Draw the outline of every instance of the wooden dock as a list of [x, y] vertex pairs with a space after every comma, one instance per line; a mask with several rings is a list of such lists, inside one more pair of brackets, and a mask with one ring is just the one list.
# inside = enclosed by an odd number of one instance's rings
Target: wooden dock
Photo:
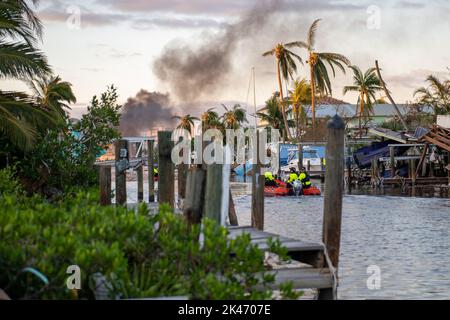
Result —
[[328, 294], [333, 294], [334, 279], [332, 273], [329, 268], [325, 267], [324, 244], [305, 242], [258, 230], [249, 226], [244, 226], [232, 227], [228, 227], [229, 233], [229, 238], [232, 239], [244, 233], [248, 233], [251, 239], [251, 243], [255, 245], [263, 251], [268, 251], [267, 239], [271, 238], [280, 240], [282, 246], [286, 248], [288, 256], [294, 261], [301, 262], [300, 267], [291, 267], [275, 269], [271, 271], [275, 276], [275, 282], [272, 287], [276, 289], [281, 283], [292, 282], [294, 288], [299, 289], [317, 289], [323, 292], [328, 291]]
[[[262, 172], [262, 163], [257, 149], [258, 158], [253, 170], [256, 174], [252, 176], [251, 226], [238, 226], [238, 218], [234, 209], [233, 200], [229, 187], [229, 166], [218, 163], [198, 165], [181, 164], [176, 168], [171, 159], [172, 145], [171, 132], [158, 132], [158, 147], [154, 147], [153, 140], [148, 141], [148, 163], [152, 169], [152, 160], [157, 152], [159, 170], [157, 197], [158, 203], [166, 203], [176, 211], [175, 194], [175, 170], [185, 169], [186, 174], [178, 174], [177, 185], [184, 187], [177, 190], [177, 197], [181, 198], [182, 207], [179, 211], [189, 224], [201, 224], [203, 218], [209, 218], [228, 228], [229, 232], [228, 237], [232, 239], [244, 233], [248, 233], [252, 243], [265, 252], [269, 251], [268, 238], [278, 239], [295, 264], [291, 265], [274, 265], [266, 271], [274, 274], [276, 279], [272, 289], [278, 289], [281, 283], [291, 282], [294, 289], [311, 289], [318, 290], [317, 299], [337, 299], [337, 285], [341, 230], [342, 202], [344, 183], [344, 138], [345, 124], [337, 114], [328, 124], [327, 153], [325, 178], [326, 182], [324, 201], [322, 243], [305, 242], [264, 231], [264, 176]], [[115, 161], [99, 167], [101, 203], [105, 205], [111, 205], [111, 166], [115, 167], [115, 183], [116, 205], [127, 205], [126, 171], [130, 169], [138, 170], [138, 202], [143, 202], [143, 173], [142, 166], [146, 164], [142, 151], [143, 143], [131, 142], [137, 144], [134, 159], [130, 154], [130, 141], [120, 139], [116, 144]], [[150, 208], [156, 209], [153, 170], [148, 170]], [[261, 137], [257, 133], [255, 138], [258, 142]], [[133, 162], [137, 162], [136, 168]]]

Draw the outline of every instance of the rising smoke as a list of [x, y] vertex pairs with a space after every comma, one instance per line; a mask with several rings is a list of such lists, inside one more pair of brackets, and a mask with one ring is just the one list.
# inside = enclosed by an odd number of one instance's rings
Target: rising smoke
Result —
[[232, 62], [234, 57], [237, 57], [243, 53], [237, 52], [239, 42], [252, 37], [268, 23], [270, 15], [275, 12], [280, 1], [274, 0], [258, 1], [254, 9], [243, 16], [237, 23], [227, 26], [223, 32], [218, 36], [211, 36], [202, 44], [198, 47], [194, 47], [188, 44], [172, 44], [165, 48], [162, 53], [155, 61], [153, 67], [154, 72], [161, 82], [167, 84], [173, 95], [181, 101], [188, 102], [198, 101], [202, 97], [209, 96], [224, 84], [227, 76], [232, 70]]
[[157, 92], [150, 92], [142, 89], [133, 97], [129, 98], [123, 108], [120, 125], [120, 130], [123, 136], [138, 136], [149, 130], [159, 127], [173, 127], [174, 123], [173, 117], [175, 112], [174, 107], [170, 100], [169, 94], [164, 94]]

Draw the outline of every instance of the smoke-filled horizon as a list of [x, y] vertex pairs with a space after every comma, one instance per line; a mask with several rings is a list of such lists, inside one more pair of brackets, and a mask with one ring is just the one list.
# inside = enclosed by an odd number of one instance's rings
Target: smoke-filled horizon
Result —
[[209, 97], [217, 91], [225, 82], [233, 69], [233, 58], [240, 54], [236, 50], [241, 41], [252, 36], [269, 22], [270, 15], [276, 12], [276, 8], [280, 6], [281, 0], [259, 1], [253, 9], [246, 13], [234, 24], [227, 25], [223, 31], [217, 35], [208, 35], [204, 41], [198, 46], [191, 45], [186, 43], [173, 43], [164, 48], [163, 52], [156, 59], [153, 64], [153, 72], [161, 82], [166, 84], [173, 95], [180, 101], [195, 102], [205, 97]]

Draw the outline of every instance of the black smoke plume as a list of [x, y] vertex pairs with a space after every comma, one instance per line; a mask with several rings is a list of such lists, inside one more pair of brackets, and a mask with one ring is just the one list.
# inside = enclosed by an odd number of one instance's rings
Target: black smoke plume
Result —
[[180, 101], [187, 102], [197, 101], [204, 96], [210, 96], [225, 83], [228, 74], [232, 71], [233, 57], [239, 57], [238, 46], [241, 41], [251, 38], [264, 26], [268, 23], [270, 15], [275, 12], [280, 1], [274, 0], [257, 1], [257, 5], [240, 19], [237, 23], [226, 26], [224, 31], [218, 36], [210, 36], [198, 47], [194, 47], [188, 44], [172, 44], [166, 47], [154, 63], [153, 70], [160, 81], [168, 85], [170, 92], [176, 96]]
[[130, 97], [123, 107], [120, 124], [120, 130], [123, 136], [139, 136], [152, 129], [158, 128], [170, 128], [174, 126], [174, 121], [172, 118], [174, 115], [174, 111], [173, 106], [170, 100], [169, 94], [164, 94], [157, 92], [151, 92], [141, 89], [136, 95], [135, 97]]

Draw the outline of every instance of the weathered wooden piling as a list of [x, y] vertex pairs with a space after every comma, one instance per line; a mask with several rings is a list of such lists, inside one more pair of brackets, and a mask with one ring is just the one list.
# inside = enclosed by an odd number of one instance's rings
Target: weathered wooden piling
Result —
[[347, 162], [347, 187], [349, 192], [351, 192], [352, 186], [352, 172], [351, 163], [349, 159]]
[[[344, 182], [344, 140], [345, 124], [340, 116], [336, 115], [327, 123], [328, 133], [326, 159], [327, 166], [326, 171], [325, 191], [324, 200], [323, 237], [323, 242], [325, 245], [332, 265], [337, 271], [339, 260], [341, 229], [342, 205]], [[321, 291], [322, 299], [333, 293], [329, 290]]]
[[239, 225], [237, 216], [233, 199], [231, 191], [231, 188], [229, 191], [229, 212], [228, 212], [230, 224], [232, 226], [237, 226]]
[[115, 172], [115, 177], [116, 191], [115, 189], [116, 197], [116, 204], [121, 205], [126, 205], [127, 201], [126, 180], [126, 171], [129, 166], [129, 155], [128, 140], [118, 140], [115, 144], [115, 159], [116, 163]]
[[207, 168], [206, 187], [205, 198], [204, 213], [204, 217], [208, 218], [215, 221], [220, 224], [221, 222], [222, 195], [223, 190], [222, 186], [223, 164], [210, 164]]
[[390, 162], [391, 178], [394, 178], [395, 176], [395, 169], [396, 171], [395, 164], [395, 151], [394, 147], [390, 147]]
[[102, 206], [106, 206], [111, 205], [111, 167], [109, 166], [99, 166], [99, 174], [100, 196], [100, 203]]
[[182, 164], [178, 165], [178, 175], [177, 179], [178, 183], [178, 194], [179, 198], [185, 199], [186, 193], [186, 188], [187, 174], [189, 167], [189, 165], [187, 164]]
[[165, 203], [169, 204], [170, 207], [174, 208], [175, 204], [174, 173], [174, 164], [171, 158], [171, 152], [174, 144], [171, 138], [172, 133], [169, 131], [158, 131], [158, 164], [159, 168], [158, 185], [158, 201], [160, 204]]
[[410, 159], [409, 163], [410, 171], [410, 177], [412, 180], [412, 185], [414, 186], [416, 182], [416, 163], [415, 159]]
[[155, 201], [154, 174], [154, 142], [153, 140], [149, 140], [148, 142], [147, 140], [148, 154], [148, 183], [149, 189], [148, 187], [149, 197], [149, 201], [150, 203]]
[[136, 168], [137, 182], [137, 201], [139, 202], [143, 202], [144, 196], [144, 190], [143, 169], [142, 156], [143, 150], [143, 146], [141, 146], [141, 143], [137, 142], [139, 143], [135, 143], [136, 151], [136, 158], [140, 158], [141, 162], [141, 164]]
[[205, 188], [206, 172], [200, 167], [194, 167], [189, 169], [187, 175], [186, 195], [184, 203], [183, 212], [185, 219], [191, 224], [198, 224], [201, 222], [203, 210], [205, 195]]
[[264, 230], [264, 188], [265, 180], [264, 175], [261, 175], [261, 162], [259, 156], [259, 145], [260, 139], [258, 131], [256, 131], [256, 136], [254, 148], [256, 148], [256, 159], [254, 159], [253, 171], [252, 182], [252, 205], [251, 222], [251, 226], [259, 230]]

